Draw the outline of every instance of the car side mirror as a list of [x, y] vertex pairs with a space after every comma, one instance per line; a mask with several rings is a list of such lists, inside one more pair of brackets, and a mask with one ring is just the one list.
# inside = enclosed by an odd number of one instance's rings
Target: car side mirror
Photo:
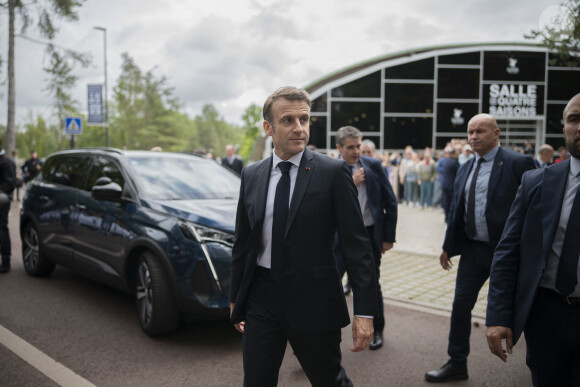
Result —
[[119, 184], [112, 182], [110, 178], [106, 177], [102, 177], [97, 179], [95, 183], [91, 190], [91, 194], [94, 199], [102, 201], [119, 202], [121, 201], [123, 190]]

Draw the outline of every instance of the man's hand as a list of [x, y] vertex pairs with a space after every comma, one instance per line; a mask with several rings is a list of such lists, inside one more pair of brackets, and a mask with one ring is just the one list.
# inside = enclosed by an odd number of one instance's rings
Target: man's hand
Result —
[[354, 173], [352, 177], [353, 177], [354, 184], [358, 187], [361, 183], [365, 181], [365, 175], [364, 170], [362, 167]]
[[444, 250], [443, 250], [439, 258], [440, 259], [440, 263], [443, 269], [448, 271], [449, 270], [451, 269], [453, 265], [450, 258], [448, 256], [447, 252]]
[[[234, 324], [234, 326], [238, 332], [239, 331], [240, 333], [244, 333], [245, 320], [241, 322], [236, 324]], [[233, 311], [235, 304], [236, 303], [230, 303], [230, 318], [232, 315]]]
[[[506, 352], [512, 354], [513, 341], [512, 340], [512, 331], [509, 327], [495, 326], [489, 326], [487, 329], [486, 334], [488, 345], [492, 353], [499, 357], [502, 361], [507, 362], [507, 357]], [[506, 342], [506, 349], [503, 349], [502, 344], [504, 338]]]
[[350, 350], [353, 352], [359, 352], [364, 350], [369, 347], [370, 343], [371, 343], [374, 331], [373, 324], [373, 319], [364, 317], [354, 316], [352, 325], [353, 341], [353, 346]]
[[389, 250], [393, 248], [394, 244], [395, 243], [389, 242], [382, 242], [382, 254], [383, 254]]

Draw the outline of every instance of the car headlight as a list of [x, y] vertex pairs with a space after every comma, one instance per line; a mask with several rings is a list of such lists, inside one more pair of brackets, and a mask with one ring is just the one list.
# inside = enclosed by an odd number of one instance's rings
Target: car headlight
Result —
[[197, 224], [189, 223], [181, 223], [180, 228], [185, 237], [189, 239], [194, 240], [200, 243], [203, 242], [213, 241], [216, 242], [223, 243], [229, 246], [233, 246], [234, 239], [234, 235], [215, 229]]

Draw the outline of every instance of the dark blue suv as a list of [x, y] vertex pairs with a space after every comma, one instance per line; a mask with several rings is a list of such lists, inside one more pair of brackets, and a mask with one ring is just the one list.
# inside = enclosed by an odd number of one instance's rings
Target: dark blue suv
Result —
[[31, 276], [48, 276], [58, 264], [125, 291], [135, 293], [140, 326], [149, 335], [159, 335], [174, 331], [182, 318], [227, 318], [229, 310], [228, 295], [230, 280], [231, 252], [234, 236], [235, 215], [240, 182], [238, 177], [213, 161], [192, 155], [141, 151], [124, 151], [108, 148], [59, 151], [48, 157], [39, 175], [28, 184], [22, 201], [20, 229], [24, 267]]

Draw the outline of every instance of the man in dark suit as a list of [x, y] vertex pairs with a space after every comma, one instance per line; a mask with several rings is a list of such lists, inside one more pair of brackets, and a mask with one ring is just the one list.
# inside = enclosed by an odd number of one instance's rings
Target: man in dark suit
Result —
[[[379, 281], [380, 275], [381, 256], [393, 247], [395, 240], [397, 217], [397, 201], [380, 160], [365, 156], [361, 156], [361, 144], [362, 134], [358, 129], [352, 126], [346, 126], [339, 129], [336, 134], [336, 146], [342, 158], [350, 166], [354, 183], [358, 191], [358, 198], [363, 216], [364, 223], [371, 241], [376, 272], [378, 306], [373, 320], [374, 328], [373, 340], [370, 345], [370, 350], [375, 350], [383, 346], [383, 332], [385, 324], [383, 299]], [[342, 258], [343, 254], [343, 245], [339, 242], [335, 253], [341, 278], [345, 271], [345, 266]]]
[[0, 141], [0, 228], [0, 252], [1, 258], [0, 273], [6, 273], [10, 271], [11, 265], [11, 241], [8, 226], [10, 204], [12, 193], [16, 186], [16, 167], [12, 158], [5, 154], [5, 150], [2, 147], [2, 141]]
[[[523, 331], [525, 335], [527, 351], [526, 361], [531, 371], [534, 386], [580, 386], [580, 286], [578, 279], [580, 272], [579, 258], [580, 252], [580, 93], [569, 101], [564, 111], [564, 133], [567, 146], [572, 157], [557, 164], [529, 172], [524, 175], [500, 242], [495, 252], [491, 272], [486, 320], [489, 349], [504, 361]], [[506, 340], [506, 348], [502, 349], [502, 340]]]
[[346, 266], [354, 290], [353, 351], [357, 352], [369, 347], [373, 334], [372, 318], [377, 308], [375, 273], [371, 247], [364, 225], [355, 187], [347, 166], [344, 162], [313, 152], [305, 147], [308, 143], [311, 101], [306, 91], [290, 87], [280, 88], [266, 100], [263, 110], [265, 133], [273, 138], [274, 155], [243, 169], [236, 223], [236, 231], [233, 254], [230, 297], [232, 321], [243, 336], [244, 382], [246, 386], [275, 386], [287, 342], [291, 345], [310, 382], [315, 386], [345, 386], [352, 385], [341, 365], [341, 328], [349, 324], [349, 315], [333, 252], [334, 236], [337, 232], [344, 245]]
[[440, 258], [440, 264], [446, 271], [452, 267], [451, 257], [461, 255], [456, 280], [455, 294], [452, 309], [448, 348], [449, 361], [439, 369], [430, 371], [425, 374], [426, 380], [432, 382], [468, 379], [467, 362], [471, 324], [471, 313], [481, 288], [489, 276], [494, 249], [498, 243], [523, 174], [527, 171], [535, 168], [532, 158], [500, 147], [498, 143], [500, 130], [495, 119], [489, 114], [477, 114], [468, 123], [468, 142], [476, 155], [460, 166], [455, 179], [453, 197], [443, 248]]
[[534, 159], [535, 164], [537, 168], [544, 168], [552, 164], [552, 162], [554, 150], [552, 146], [548, 144], [544, 144], [539, 148], [538, 152], [538, 156]]
[[243, 168], [243, 162], [235, 153], [235, 149], [233, 145], [229, 144], [225, 147], [226, 156], [222, 160], [222, 165], [227, 168], [231, 170], [240, 176]]

